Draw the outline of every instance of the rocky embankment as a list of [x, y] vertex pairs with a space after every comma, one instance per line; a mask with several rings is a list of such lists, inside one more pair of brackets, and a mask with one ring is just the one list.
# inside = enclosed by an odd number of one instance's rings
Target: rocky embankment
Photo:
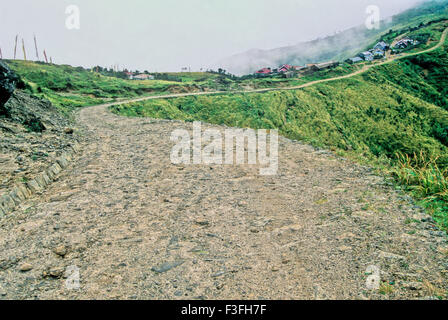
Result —
[[10, 70], [8, 66], [1, 61], [0, 62], [0, 115], [2, 115], [3, 111], [2, 107], [4, 106], [4, 105], [8, 100], [14, 91], [19, 80], [17, 76]]
[[[4, 64], [0, 62], [0, 151], [0, 205], [1, 209], [0, 214], [4, 214], [26, 197], [33, 192], [39, 191], [43, 186], [36, 187], [33, 180], [46, 171], [68, 152], [72, 151], [79, 138], [71, 127], [71, 121], [60, 114], [56, 108], [48, 101], [42, 100], [32, 96], [22, 90], [16, 88], [22, 88], [20, 79]], [[5, 199], [5, 195], [9, 194], [15, 188], [16, 199]], [[42, 184], [48, 185], [50, 181]]]

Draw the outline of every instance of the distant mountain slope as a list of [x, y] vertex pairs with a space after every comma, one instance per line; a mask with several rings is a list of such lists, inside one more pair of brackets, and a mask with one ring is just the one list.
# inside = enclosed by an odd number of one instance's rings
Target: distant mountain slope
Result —
[[296, 45], [266, 50], [253, 49], [243, 53], [234, 55], [218, 62], [218, 66], [226, 70], [231, 73], [239, 75], [251, 73], [263, 67], [270, 66], [277, 66], [283, 64], [303, 65], [307, 63], [320, 62], [334, 59], [339, 60], [345, 59], [355, 54], [376, 40], [386, 31], [392, 28], [400, 27], [421, 22], [425, 22], [443, 17], [444, 15], [448, 17], [448, 0], [440, 0], [425, 3], [414, 8], [408, 10], [382, 22], [380, 30], [369, 30], [364, 26], [359, 26], [345, 31], [333, 36], [302, 43]]

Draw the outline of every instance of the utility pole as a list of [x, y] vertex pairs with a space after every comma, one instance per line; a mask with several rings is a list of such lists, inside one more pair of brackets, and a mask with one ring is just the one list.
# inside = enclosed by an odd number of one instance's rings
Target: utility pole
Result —
[[16, 58], [17, 49], [18, 35], [16, 35], [15, 40], [14, 55], [14, 61]]
[[45, 61], [48, 65], [48, 61], [46, 51], [44, 50], [43, 52], [45, 60]]
[[24, 40], [22, 37], [22, 45], [24, 60], [27, 61], [26, 52]]
[[3, 60], [2, 51], [0, 46], [0, 60]]
[[34, 40], [36, 55], [37, 61], [39, 61], [39, 56], [36, 37], [34, 34]]

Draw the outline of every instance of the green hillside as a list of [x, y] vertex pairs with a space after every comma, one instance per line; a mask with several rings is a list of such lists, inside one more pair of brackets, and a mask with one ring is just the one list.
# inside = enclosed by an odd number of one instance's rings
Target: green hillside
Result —
[[[48, 100], [65, 112], [72, 110], [77, 107], [92, 105], [113, 101], [120, 98], [130, 98], [140, 96], [177, 92], [190, 92], [200, 90], [203, 84], [189, 79], [199, 79], [199, 73], [191, 74], [186, 73], [183, 75], [186, 79], [179, 77], [181, 81], [154, 80], [138, 81], [126, 80], [114, 77], [105, 76], [99, 73], [89, 71], [81, 67], [74, 67], [67, 65], [58, 65], [27, 61], [17, 60], [6, 60], [7, 64], [18, 74], [25, 83], [27, 90], [34, 95]], [[206, 81], [215, 76], [202, 73], [202, 80]]]
[[251, 89], [273, 87], [284, 87], [302, 84], [313, 80], [332, 77], [350, 73], [356, 70], [360, 67], [345, 65], [332, 70], [327, 70], [298, 79], [242, 79], [226, 74], [199, 72], [167, 73], [154, 73], [156, 80], [135, 81], [118, 78], [87, 70], [81, 67], [74, 67], [67, 65], [59, 65], [19, 60], [5, 60], [10, 67], [18, 74], [25, 84], [26, 90], [37, 97], [44, 98], [50, 101], [63, 112], [67, 113], [79, 107], [111, 102], [121, 99], [163, 94], [207, 91], [221, 91]]

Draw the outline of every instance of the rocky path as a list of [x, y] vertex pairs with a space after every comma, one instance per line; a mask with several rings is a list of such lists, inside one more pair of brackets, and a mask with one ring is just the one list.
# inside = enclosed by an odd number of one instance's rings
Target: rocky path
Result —
[[[278, 176], [260, 177], [256, 166], [171, 165], [171, 131], [178, 128], [191, 130], [191, 124], [171, 121], [125, 118], [111, 114], [105, 105], [83, 109], [79, 116], [79, 124], [85, 127], [87, 140], [84, 152], [45, 193], [30, 200], [14, 213], [0, 221], [0, 295], [1, 299], [104, 299], [352, 299], [387, 298], [392, 299], [440, 297], [447, 293], [448, 247], [446, 235], [436, 230], [429, 218], [407, 198], [369, 170], [297, 142], [280, 138]], [[381, 286], [371, 291], [366, 285], [368, 267], [373, 265], [380, 269]], [[66, 269], [71, 266], [79, 267], [80, 289], [66, 288]]]

